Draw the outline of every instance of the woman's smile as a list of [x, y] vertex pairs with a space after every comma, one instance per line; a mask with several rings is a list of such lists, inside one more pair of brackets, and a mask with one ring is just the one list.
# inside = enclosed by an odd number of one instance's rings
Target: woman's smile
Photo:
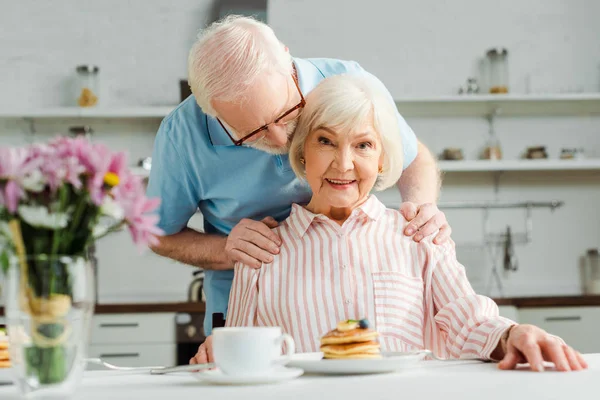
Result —
[[333, 189], [340, 190], [346, 190], [351, 188], [357, 185], [358, 181], [353, 179], [342, 179], [324, 178], [325, 182], [327, 182], [328, 186], [332, 187]]

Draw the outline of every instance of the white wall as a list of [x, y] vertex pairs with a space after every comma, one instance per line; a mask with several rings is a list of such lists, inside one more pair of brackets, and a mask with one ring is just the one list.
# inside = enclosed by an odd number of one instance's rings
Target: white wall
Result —
[[[270, 0], [269, 21], [281, 39], [294, 55], [305, 57], [330, 57], [355, 60], [383, 81], [395, 97], [455, 94], [468, 76], [476, 76], [480, 58], [489, 47], [503, 46], [509, 49], [510, 87], [513, 93], [533, 93], [579, 91], [600, 91], [600, 29], [595, 16], [600, 15], [600, 2], [592, 0], [514, 0], [492, 1], [460, 0], [450, 1], [428, 0], [412, 1], [310, 0], [298, 1]], [[578, 259], [588, 247], [600, 246], [600, 218], [596, 210], [600, 200], [600, 174], [596, 172], [546, 172], [542, 173], [508, 173], [501, 176], [499, 194], [494, 194], [492, 174], [446, 174], [441, 201], [488, 200], [524, 201], [562, 199], [567, 205], [553, 213], [542, 209], [533, 211], [533, 242], [516, 248], [520, 269], [505, 279], [505, 293], [519, 295], [579, 293]], [[495, 126], [506, 158], [518, 158], [527, 146], [546, 145], [551, 158], [557, 157], [562, 147], [585, 147], [588, 156], [600, 157], [600, 117], [506, 118], [500, 117]], [[408, 118], [409, 123], [422, 141], [438, 154], [446, 147], [463, 147], [467, 158], [476, 159], [488, 136], [488, 122], [482, 118]], [[469, 245], [481, 243], [482, 212], [470, 211], [447, 211], [459, 252], [475, 287], [484, 290], [491, 262], [482, 247]], [[513, 232], [524, 230], [524, 213], [519, 211], [498, 211], [492, 213], [492, 226], [500, 232], [510, 223]], [[390, 201], [399, 198], [395, 192], [382, 195]]]
[[[594, 19], [600, 12], [600, 2], [592, 0], [479, 1], [471, 0], [440, 1], [270, 0], [269, 20], [283, 42], [289, 46], [293, 55], [305, 57], [335, 57], [356, 60], [384, 81], [394, 96], [452, 94], [476, 70], [477, 60], [489, 46], [501, 45], [509, 48], [511, 91], [524, 92], [528, 78], [531, 91], [597, 90], [600, 85], [600, 27]], [[214, 0], [91, 1], [61, 0], [46, 2], [0, 0], [0, 108], [66, 105], [72, 103], [69, 87], [77, 63], [95, 63], [101, 67], [102, 102], [108, 105], [174, 105], [179, 99], [179, 79], [185, 78], [187, 52], [196, 32], [211, 16]], [[512, 173], [502, 175], [500, 193], [494, 194], [491, 174], [449, 174], [445, 178], [441, 201], [480, 200], [564, 200], [567, 205], [551, 214], [548, 210], [535, 210], [533, 243], [516, 246], [520, 269], [505, 279], [506, 294], [519, 295], [579, 293], [577, 258], [590, 246], [600, 246], [600, 226], [596, 206], [600, 201], [600, 174], [592, 172]], [[126, 300], [149, 301], [182, 300], [193, 269], [166, 261], [150, 254], [138, 256], [127, 238], [116, 235], [99, 244], [101, 296], [102, 301]], [[506, 158], [516, 158], [527, 145], [546, 144], [552, 157], [556, 157], [561, 147], [585, 146], [590, 156], [600, 156], [600, 118], [555, 117], [551, 118], [499, 118], [497, 129]], [[420, 139], [436, 153], [449, 146], [463, 147], [468, 158], [474, 158], [487, 137], [487, 124], [483, 118], [413, 118], [408, 120]], [[158, 121], [118, 121], [94, 120], [95, 139], [130, 152], [132, 162], [150, 154]], [[460, 252], [475, 286], [482, 289], [490, 264], [481, 248], [467, 244], [481, 242], [481, 214], [475, 211], [448, 211]], [[33, 140], [26, 121], [0, 119], [0, 144], [20, 144], [66, 132], [69, 126], [82, 123], [76, 120], [36, 121]], [[511, 211], [493, 213], [493, 226], [500, 231], [510, 222], [514, 232], [522, 229], [522, 213]], [[389, 202], [400, 200], [396, 192], [386, 192], [382, 197]]]
[[[175, 3], [158, 0], [101, 0], [63, 0], [48, 2], [25, 0], [0, 0], [0, 107], [7, 109], [75, 105], [71, 89], [76, 64], [99, 64], [101, 88], [100, 102], [104, 105], [173, 105], [179, 102], [179, 79], [185, 79], [187, 54], [198, 30], [213, 17], [214, 0], [179, 0]], [[193, 269], [158, 257], [149, 252], [140, 255], [132, 245], [128, 233], [123, 232], [104, 239], [98, 244], [99, 260], [100, 302], [185, 300]], [[129, 151], [131, 163], [151, 155], [154, 136], [161, 120], [57, 120], [35, 121], [36, 135], [30, 136], [28, 121], [0, 119], [0, 145], [18, 145], [34, 140], [45, 140], [57, 134], [67, 134], [69, 126], [88, 124], [95, 130], [94, 139], [106, 143], [114, 149]]]

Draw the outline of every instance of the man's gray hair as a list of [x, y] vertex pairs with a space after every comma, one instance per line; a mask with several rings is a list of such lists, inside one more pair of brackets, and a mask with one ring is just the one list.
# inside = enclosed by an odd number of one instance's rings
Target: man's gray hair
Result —
[[244, 96], [248, 88], [258, 77], [274, 73], [287, 74], [292, 74], [292, 59], [285, 47], [277, 38], [271, 28], [267, 25], [250, 17], [236, 16], [229, 16], [212, 24], [200, 32], [197, 40], [191, 48], [188, 59], [188, 82], [198, 104], [207, 115], [217, 116], [212, 104], [213, 100], [243, 102], [247, 100]]

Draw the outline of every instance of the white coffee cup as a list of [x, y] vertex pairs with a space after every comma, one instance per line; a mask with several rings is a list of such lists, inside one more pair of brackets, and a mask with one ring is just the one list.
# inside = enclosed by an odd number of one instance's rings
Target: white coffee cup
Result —
[[[274, 368], [288, 363], [295, 351], [295, 344], [293, 338], [287, 334], [282, 334], [281, 328], [277, 327], [227, 327], [212, 329], [212, 348], [215, 363], [219, 369], [228, 375], [242, 376], [246, 377], [264, 375]], [[281, 356], [282, 343], [286, 343], [286, 354]]]

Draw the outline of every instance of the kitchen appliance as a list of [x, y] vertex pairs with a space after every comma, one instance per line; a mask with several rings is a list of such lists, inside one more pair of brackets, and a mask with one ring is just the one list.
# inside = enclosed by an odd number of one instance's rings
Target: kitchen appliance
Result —
[[[196, 355], [199, 347], [206, 339], [206, 337], [203, 326], [205, 315], [202, 311], [197, 313], [180, 313], [176, 314], [176, 329], [177, 365], [181, 365], [188, 364], [190, 359]], [[214, 313], [212, 316], [212, 324], [213, 328], [221, 327], [225, 326], [224, 313]]]
[[189, 360], [196, 355], [199, 346], [206, 340], [203, 327], [205, 313], [177, 313], [175, 318], [176, 324], [176, 331], [177, 365], [189, 364]]
[[595, 248], [591, 249], [588, 249], [586, 255], [583, 260], [582, 271], [582, 281], [584, 294], [600, 294], [600, 254], [599, 249]]
[[205, 303], [206, 299], [203, 288], [204, 280], [205, 275], [204, 270], [200, 269], [193, 272], [194, 279], [190, 284], [188, 290], [188, 301], [193, 302], [201, 302]]

